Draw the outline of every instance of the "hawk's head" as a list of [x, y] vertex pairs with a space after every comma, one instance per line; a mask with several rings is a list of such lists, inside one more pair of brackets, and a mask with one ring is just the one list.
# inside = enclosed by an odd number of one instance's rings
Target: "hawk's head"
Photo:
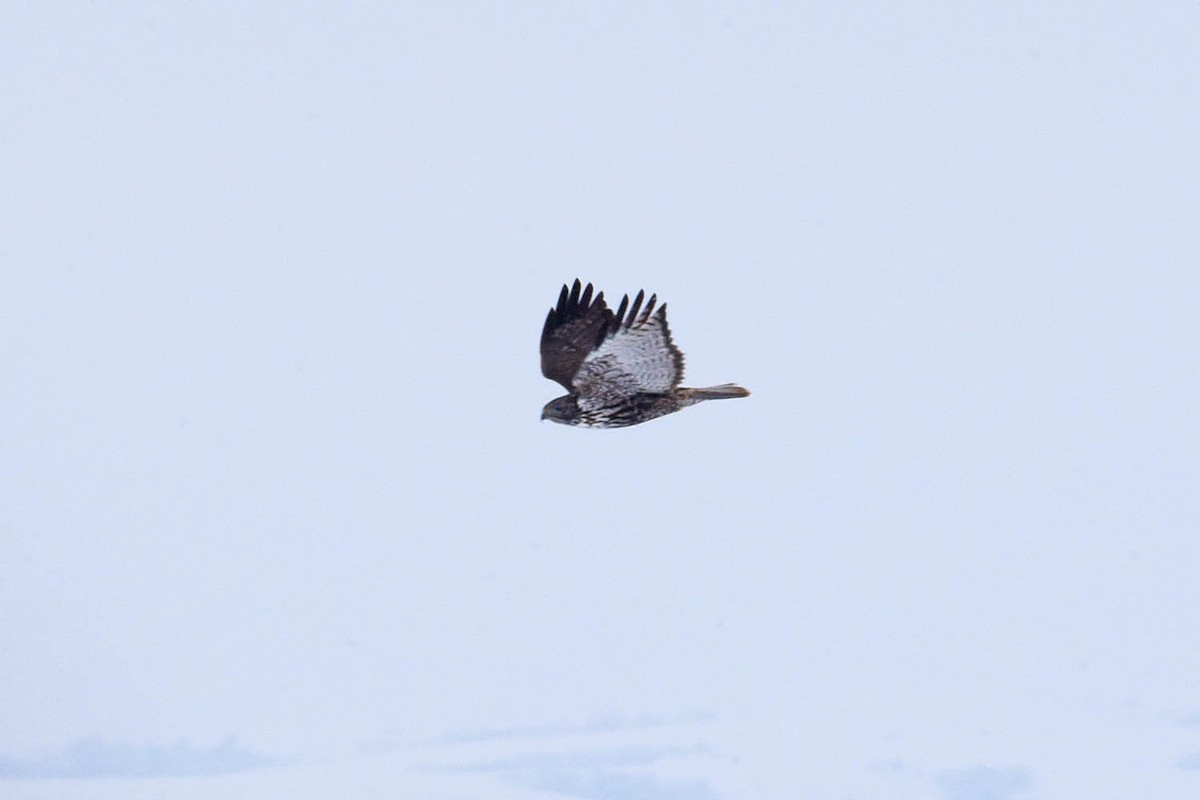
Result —
[[542, 421], [548, 419], [561, 424], [577, 425], [581, 422], [580, 413], [574, 395], [564, 395], [549, 402], [543, 408], [541, 417]]

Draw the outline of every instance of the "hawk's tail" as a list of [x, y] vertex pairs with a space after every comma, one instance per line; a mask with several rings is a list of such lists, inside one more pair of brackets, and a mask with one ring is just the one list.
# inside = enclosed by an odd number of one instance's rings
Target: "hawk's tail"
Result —
[[719, 399], [740, 398], [749, 396], [750, 392], [744, 388], [730, 383], [707, 387], [686, 389], [690, 398], [697, 402], [705, 400]]

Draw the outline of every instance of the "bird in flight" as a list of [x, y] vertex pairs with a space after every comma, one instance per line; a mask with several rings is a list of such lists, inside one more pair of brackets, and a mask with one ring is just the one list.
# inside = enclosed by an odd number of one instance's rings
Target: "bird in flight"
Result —
[[563, 424], [594, 428], [626, 427], [654, 419], [706, 400], [747, 397], [750, 393], [739, 385], [725, 384], [702, 388], [679, 387], [683, 374], [683, 355], [672, 341], [666, 318], [666, 303], [656, 309], [657, 296], [652, 294], [643, 309], [644, 291], [639, 291], [631, 306], [629, 296], [625, 295], [615, 313], [607, 307], [602, 291], [594, 296], [590, 282], [585, 289], [577, 278], [572, 286], [563, 285], [556, 306], [549, 310], [540, 340], [542, 373], [563, 386], [570, 393], [546, 403], [541, 417]]

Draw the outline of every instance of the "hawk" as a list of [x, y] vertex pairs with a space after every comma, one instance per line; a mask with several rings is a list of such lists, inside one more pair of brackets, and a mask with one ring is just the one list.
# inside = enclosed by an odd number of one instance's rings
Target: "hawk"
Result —
[[565, 387], [569, 393], [544, 405], [541, 418], [563, 424], [594, 428], [624, 427], [645, 422], [706, 400], [747, 397], [750, 393], [739, 385], [725, 384], [702, 388], [682, 388], [683, 355], [672, 341], [666, 318], [666, 303], [655, 309], [657, 298], [653, 294], [643, 308], [644, 291], [639, 291], [631, 306], [629, 296], [625, 295], [615, 313], [607, 307], [602, 291], [594, 296], [590, 282], [584, 289], [577, 278], [571, 287], [563, 285], [556, 306], [549, 311], [540, 340], [542, 373]]

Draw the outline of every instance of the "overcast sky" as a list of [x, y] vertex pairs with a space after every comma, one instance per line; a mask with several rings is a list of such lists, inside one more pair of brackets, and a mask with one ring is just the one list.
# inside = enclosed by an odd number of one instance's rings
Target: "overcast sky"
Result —
[[[1200, 233], [1200, 9], [1193, 3], [817, 4], [93, 3], [14, 5], [0, 30], [0, 652], [0, 796], [17, 798], [402, 797], [953, 800], [1182, 799], [1200, 796]], [[665, 301], [691, 386], [736, 381], [754, 392], [620, 431], [577, 430], [538, 421], [541, 406], [561, 391], [538, 373], [537, 336], [561, 285], [580, 276], [614, 299], [643, 288]]]

